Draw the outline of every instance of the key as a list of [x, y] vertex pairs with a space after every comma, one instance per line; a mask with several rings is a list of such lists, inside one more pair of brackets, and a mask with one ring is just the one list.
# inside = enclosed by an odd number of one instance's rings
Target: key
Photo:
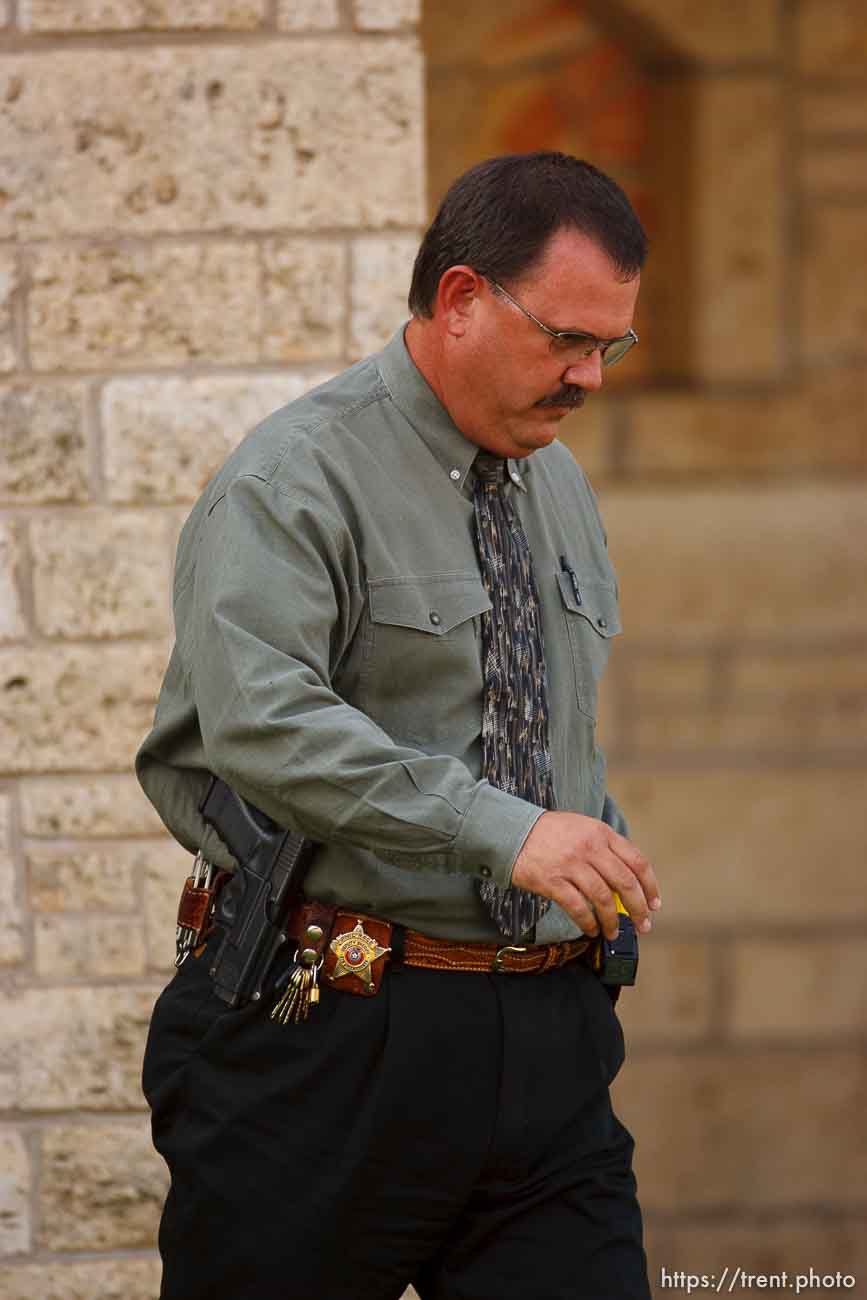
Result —
[[300, 1023], [306, 1020], [309, 1013], [310, 993], [310, 986], [311, 982], [309, 970], [304, 970], [303, 972], [299, 998], [296, 1008], [294, 1018], [294, 1023]]
[[289, 1023], [300, 1023], [308, 1019], [311, 1007], [317, 1005], [319, 1001], [318, 973], [322, 965], [322, 958], [317, 959], [316, 950], [308, 948], [297, 952], [288, 973], [286, 988], [271, 1012], [271, 1019], [285, 1025]]
[[294, 1012], [300, 992], [300, 984], [304, 969], [295, 963], [291, 970], [285, 991], [280, 999], [271, 1012], [271, 1018], [283, 1024], [287, 1024]]

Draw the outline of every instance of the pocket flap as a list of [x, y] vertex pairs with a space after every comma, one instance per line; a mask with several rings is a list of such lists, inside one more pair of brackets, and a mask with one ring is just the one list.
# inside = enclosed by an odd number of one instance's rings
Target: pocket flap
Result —
[[583, 617], [593, 628], [597, 634], [603, 637], [611, 637], [622, 632], [617, 596], [614, 587], [596, 582], [585, 581], [578, 575], [578, 595], [576, 595], [570, 574], [558, 570], [557, 578], [563, 603], [568, 610]]
[[376, 623], [400, 626], [442, 636], [459, 624], [491, 608], [491, 601], [477, 575], [450, 576], [373, 580], [369, 586], [371, 619]]

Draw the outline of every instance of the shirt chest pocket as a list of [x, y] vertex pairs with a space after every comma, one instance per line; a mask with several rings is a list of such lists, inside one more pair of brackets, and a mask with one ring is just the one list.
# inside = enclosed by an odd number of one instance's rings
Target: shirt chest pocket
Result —
[[369, 620], [364, 677], [364, 709], [394, 737], [425, 743], [456, 736], [472, 724], [478, 731], [482, 683], [478, 617], [492, 605], [477, 573], [400, 577], [369, 581]]
[[474, 574], [425, 578], [413, 577], [372, 581], [369, 586], [371, 621], [375, 624], [394, 627], [440, 637], [452, 634], [455, 629], [491, 607], [491, 602], [478, 576]]
[[598, 685], [605, 668], [610, 650], [611, 638], [622, 631], [616, 591], [613, 584], [585, 581], [578, 574], [576, 591], [570, 573], [559, 571], [557, 577], [573, 665], [576, 692], [580, 710], [594, 720], [597, 714]]

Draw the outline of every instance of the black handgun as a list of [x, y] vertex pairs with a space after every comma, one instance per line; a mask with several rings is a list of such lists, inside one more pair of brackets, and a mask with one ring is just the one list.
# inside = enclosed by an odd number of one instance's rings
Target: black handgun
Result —
[[288, 831], [229, 787], [224, 781], [214, 776], [199, 809], [205, 821], [213, 827], [239, 864], [232, 878], [219, 895], [215, 920], [225, 931], [210, 970], [216, 994], [233, 1008], [261, 998], [263, 984], [276, 954], [288, 940], [283, 927], [291, 899], [299, 894], [316, 845], [300, 833]]

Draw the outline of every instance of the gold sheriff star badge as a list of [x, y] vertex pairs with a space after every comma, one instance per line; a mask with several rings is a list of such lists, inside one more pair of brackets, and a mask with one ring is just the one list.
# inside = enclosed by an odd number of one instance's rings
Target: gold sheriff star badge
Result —
[[353, 930], [340, 935], [331, 942], [330, 949], [337, 956], [337, 962], [330, 978], [335, 979], [347, 974], [354, 974], [369, 988], [372, 984], [371, 964], [392, 950], [380, 946], [375, 939], [366, 934], [359, 919]]

